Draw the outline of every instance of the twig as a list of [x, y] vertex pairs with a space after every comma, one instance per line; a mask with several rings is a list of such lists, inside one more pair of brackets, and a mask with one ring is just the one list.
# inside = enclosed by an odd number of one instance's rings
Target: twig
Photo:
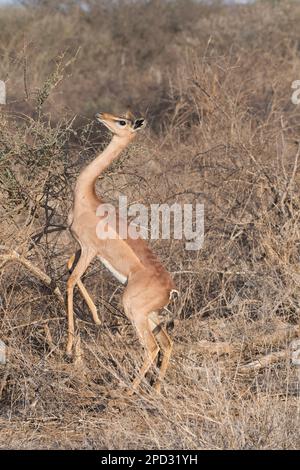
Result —
[[220, 355], [233, 353], [234, 349], [234, 345], [230, 344], [227, 342], [219, 341], [215, 342], [204, 340], [202, 340], [196, 343], [185, 345], [187, 344], [175, 344], [176, 350], [184, 350], [188, 349], [189, 352], [196, 353], [200, 353], [215, 354]]
[[55, 317], [57, 318], [41, 319], [37, 320], [12, 327], [9, 329], [14, 330], [22, 328], [25, 328], [29, 326], [46, 324], [50, 322], [50, 321], [54, 321], [65, 320], [65, 317]]
[[280, 203], [283, 205], [289, 190], [291, 187], [295, 178], [296, 173], [298, 164], [298, 160], [300, 155], [300, 144], [299, 142], [297, 152], [295, 158], [292, 174], [289, 181], [288, 182], [285, 190], [282, 196]]
[[7, 379], [9, 374], [9, 370], [7, 367], [6, 369], [0, 383], [0, 400], [1, 400], [4, 388], [5, 388], [7, 381]]
[[8, 248], [0, 244], [0, 249], [8, 252], [0, 256], [0, 258], [3, 262], [1, 266], [2, 267], [9, 262], [17, 262], [21, 264], [26, 268], [39, 279], [48, 287], [52, 288], [54, 286], [53, 292], [56, 296], [60, 303], [65, 306], [64, 299], [58, 287], [54, 285], [54, 281], [50, 277], [37, 267], [32, 264], [31, 262], [15, 251]]
[[283, 351], [273, 352], [257, 360], [240, 367], [239, 372], [243, 373], [247, 373], [250, 371], [256, 371], [266, 367], [271, 364], [274, 363], [278, 362], [280, 359], [287, 358], [290, 354], [289, 350], [287, 350]]
[[23, 77], [24, 87], [25, 97], [28, 102], [29, 99], [28, 85], [27, 76], [27, 54], [26, 56], [27, 49], [27, 45], [24, 37], [23, 52]]

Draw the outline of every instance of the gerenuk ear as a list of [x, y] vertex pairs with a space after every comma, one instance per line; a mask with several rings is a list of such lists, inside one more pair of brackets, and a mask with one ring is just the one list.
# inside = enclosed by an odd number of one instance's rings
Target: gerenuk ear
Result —
[[133, 124], [135, 120], [135, 118], [131, 111], [129, 110], [128, 109], [125, 115], [125, 118], [131, 121], [132, 121]]
[[138, 118], [140, 119], [136, 119], [134, 123], [134, 127], [133, 125], [134, 130], [139, 130], [143, 128], [144, 126], [145, 128], [146, 122], [144, 118]]

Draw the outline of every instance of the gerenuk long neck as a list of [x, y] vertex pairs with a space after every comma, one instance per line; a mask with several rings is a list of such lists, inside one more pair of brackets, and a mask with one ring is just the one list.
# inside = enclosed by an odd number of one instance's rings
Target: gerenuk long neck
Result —
[[97, 156], [87, 167], [83, 169], [78, 178], [76, 183], [75, 190], [75, 200], [82, 200], [95, 195], [95, 183], [97, 179], [106, 168], [119, 156], [122, 151], [129, 143], [128, 139], [124, 139], [116, 136], [113, 136], [112, 140], [102, 153]]

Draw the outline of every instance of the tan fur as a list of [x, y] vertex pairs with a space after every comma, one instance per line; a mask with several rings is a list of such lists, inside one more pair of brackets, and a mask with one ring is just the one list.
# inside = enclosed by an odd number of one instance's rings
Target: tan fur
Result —
[[[173, 280], [143, 239], [120, 239], [117, 231], [115, 239], [102, 240], [97, 237], [96, 228], [100, 218], [96, 214], [96, 210], [103, 202], [95, 194], [95, 183], [99, 175], [119, 156], [122, 151], [135, 137], [137, 131], [134, 127], [134, 119], [131, 113], [127, 113], [124, 119], [110, 114], [98, 114], [96, 118], [114, 133], [113, 137], [108, 147], [89, 164], [79, 175], [74, 192], [74, 206], [69, 218], [71, 232], [81, 246], [81, 251], [79, 259], [68, 281], [67, 287], [68, 299], [68, 336], [67, 353], [72, 353], [74, 337], [73, 296], [74, 286], [77, 284], [91, 311], [95, 322], [100, 323], [94, 303], [80, 280], [90, 263], [96, 256], [102, 259], [105, 265], [121, 279], [127, 279], [127, 284], [123, 296], [123, 305], [126, 314], [136, 329], [141, 343], [145, 350], [145, 359], [137, 377], [133, 383], [131, 393], [134, 392], [149, 369], [153, 364], [160, 349], [163, 354], [163, 358], [156, 388], [158, 390], [168, 367], [172, 346], [172, 342], [163, 328], [157, 328], [160, 323], [157, 313], [169, 303], [170, 296], [175, 287]], [[126, 120], [126, 126], [121, 129], [118, 120]], [[74, 264], [74, 254], [69, 261], [69, 268]]]

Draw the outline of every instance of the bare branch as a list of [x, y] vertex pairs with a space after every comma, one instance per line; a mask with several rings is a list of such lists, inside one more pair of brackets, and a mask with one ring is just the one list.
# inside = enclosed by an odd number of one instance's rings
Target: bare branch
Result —
[[[6, 254], [0, 254], [0, 260], [4, 261], [1, 265], [2, 268], [9, 262], [17, 262], [23, 265], [27, 269], [36, 277], [46, 285], [46, 286], [51, 288], [54, 284], [54, 281], [45, 273], [42, 270], [35, 266], [27, 259], [15, 251], [7, 248], [1, 244], [0, 250], [6, 251]], [[60, 303], [65, 306], [64, 299], [58, 287], [54, 286], [53, 292], [56, 296]]]

